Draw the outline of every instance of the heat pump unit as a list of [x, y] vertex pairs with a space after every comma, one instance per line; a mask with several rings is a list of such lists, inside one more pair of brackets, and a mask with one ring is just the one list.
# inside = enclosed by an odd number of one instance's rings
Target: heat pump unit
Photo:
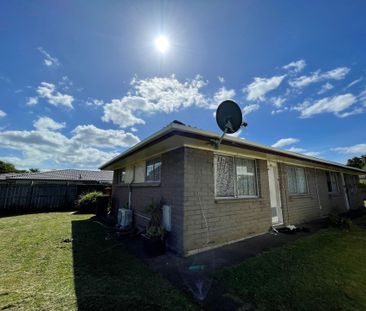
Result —
[[132, 223], [132, 210], [122, 208], [118, 210], [118, 227], [122, 229], [129, 229]]

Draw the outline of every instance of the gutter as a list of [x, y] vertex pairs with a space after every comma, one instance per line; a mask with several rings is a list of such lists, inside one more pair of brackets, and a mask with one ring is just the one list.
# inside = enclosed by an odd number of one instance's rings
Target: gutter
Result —
[[[198, 139], [210, 142], [211, 139], [216, 139], [220, 137], [220, 135], [214, 132], [209, 131], [205, 131], [195, 128], [175, 123], [171, 123], [166, 127], [144, 140], [102, 165], [99, 169], [103, 170], [117, 161], [133, 154], [143, 149], [153, 145], [175, 135]], [[319, 164], [324, 164], [334, 166], [359, 173], [366, 174], [366, 171], [344, 165], [334, 162], [320, 159], [272, 147], [255, 143], [238, 138], [232, 137], [225, 137], [221, 144], [242, 148], [259, 152], [288, 157], [294, 159], [303, 160]]]

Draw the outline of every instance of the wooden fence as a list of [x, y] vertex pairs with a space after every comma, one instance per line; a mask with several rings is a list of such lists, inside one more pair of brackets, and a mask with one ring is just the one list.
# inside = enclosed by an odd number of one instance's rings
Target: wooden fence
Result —
[[70, 210], [74, 209], [74, 203], [80, 193], [95, 190], [101, 190], [106, 186], [96, 185], [97, 186], [89, 185], [88, 186], [74, 184], [30, 183], [0, 183], [0, 214], [9, 214], [21, 212], [43, 211], [64, 210]]

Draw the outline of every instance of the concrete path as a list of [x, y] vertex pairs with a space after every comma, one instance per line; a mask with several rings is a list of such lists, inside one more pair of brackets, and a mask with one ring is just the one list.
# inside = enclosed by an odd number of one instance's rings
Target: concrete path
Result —
[[193, 295], [198, 303], [206, 310], [253, 310], [253, 306], [245, 303], [230, 293], [211, 277], [214, 272], [224, 268], [239, 264], [251, 257], [256, 256], [264, 251], [291, 243], [298, 239], [309, 235], [317, 231], [325, 226], [325, 221], [321, 220], [302, 225], [307, 228], [311, 232], [298, 232], [294, 234], [290, 234], [280, 233], [276, 234], [268, 233], [214, 249], [184, 258], [180, 257], [168, 252], [167, 254], [153, 258], [149, 258], [144, 254], [141, 239], [126, 240], [126, 244], [131, 253], [145, 261], [153, 270], [159, 273], [170, 281], [176, 287], [184, 291], [190, 291]]

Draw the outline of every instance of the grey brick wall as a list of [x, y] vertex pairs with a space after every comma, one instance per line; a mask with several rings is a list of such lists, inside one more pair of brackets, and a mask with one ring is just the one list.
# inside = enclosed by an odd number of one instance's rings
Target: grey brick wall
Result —
[[[210, 247], [268, 231], [271, 225], [271, 211], [269, 203], [269, 192], [267, 166], [266, 161], [258, 160], [260, 197], [255, 199], [249, 199], [215, 200], [214, 185], [214, 156], [213, 152], [194, 149], [186, 147], [185, 152], [184, 200], [184, 231], [183, 245], [185, 254], [206, 247]], [[207, 220], [208, 229], [206, 225]]]
[[[152, 201], [159, 202], [161, 198], [165, 199], [167, 205], [171, 206], [172, 231], [167, 235], [167, 243], [170, 248], [178, 253], [182, 252], [183, 205], [183, 190], [184, 168], [184, 148], [181, 148], [162, 154], [161, 158], [162, 162], [161, 183], [157, 184], [146, 183], [132, 184], [132, 195], [131, 206], [134, 212], [134, 217], [135, 225], [143, 230], [149, 222], [145, 217], [148, 217], [145, 211], [146, 208]], [[128, 200], [128, 189], [127, 185], [113, 185], [112, 194], [112, 203], [118, 208], [122, 207]]]

